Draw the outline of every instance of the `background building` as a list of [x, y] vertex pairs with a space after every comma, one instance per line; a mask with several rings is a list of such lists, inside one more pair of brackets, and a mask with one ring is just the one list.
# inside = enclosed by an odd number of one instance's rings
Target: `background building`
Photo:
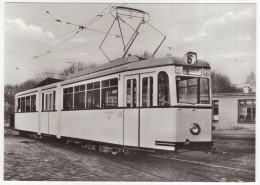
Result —
[[217, 129], [231, 129], [246, 128], [250, 129], [255, 130], [256, 106], [256, 97], [255, 93], [214, 93], [212, 98], [213, 104], [212, 114], [213, 126]]

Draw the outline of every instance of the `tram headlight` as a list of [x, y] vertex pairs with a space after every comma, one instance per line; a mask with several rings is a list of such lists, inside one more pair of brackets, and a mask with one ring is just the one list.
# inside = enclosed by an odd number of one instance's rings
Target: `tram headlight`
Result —
[[192, 123], [190, 126], [190, 132], [194, 135], [198, 135], [199, 134], [201, 130], [200, 126], [196, 123]]

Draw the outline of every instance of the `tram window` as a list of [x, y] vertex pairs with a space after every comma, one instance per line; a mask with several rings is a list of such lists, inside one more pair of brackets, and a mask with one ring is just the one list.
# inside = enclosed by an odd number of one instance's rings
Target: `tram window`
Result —
[[75, 93], [74, 94], [74, 109], [84, 109], [85, 107], [85, 85], [80, 85], [82, 86], [75, 86], [74, 89]]
[[94, 89], [100, 88], [100, 82], [94, 82]]
[[203, 104], [209, 104], [209, 85], [208, 87], [209, 83], [208, 80], [210, 79], [204, 78], [200, 78], [200, 103]]
[[25, 101], [26, 108], [25, 112], [30, 112], [30, 96], [27, 96], [26, 99], [26, 103]]
[[22, 111], [20, 110], [21, 108], [21, 99], [19, 97], [18, 99], [17, 112], [18, 112]]
[[56, 99], [55, 101], [56, 97], [56, 91], [53, 91], [53, 110], [57, 110], [55, 109]]
[[87, 108], [100, 108], [100, 89], [97, 90], [87, 91]]
[[[128, 80], [127, 81], [127, 89], [126, 93], [127, 92], [126, 99], [127, 105], [125, 106], [130, 107], [136, 107], [137, 99], [136, 93], [137, 89], [136, 84], [136, 79], [130, 79]], [[132, 86], [131, 88], [131, 84], [132, 82]]]
[[129, 80], [131, 79], [127, 80], [127, 92], [126, 90], [127, 94], [126, 96], [128, 97], [126, 97], [127, 107], [131, 107], [132, 103], [131, 90], [131, 80]]
[[208, 104], [210, 103], [209, 94], [209, 79], [205, 78], [191, 77], [178, 77], [176, 78], [177, 90], [177, 102], [180, 103], [200, 104]]
[[64, 110], [68, 110], [73, 109], [73, 87], [69, 87], [71, 88], [67, 88], [62, 91], [64, 91], [63, 100], [63, 108]]
[[80, 91], [85, 91], [85, 85], [80, 85]]
[[158, 106], [168, 106], [170, 105], [170, 101], [169, 84], [169, 80], [168, 76], [166, 72], [159, 72], [158, 77]]
[[45, 111], [49, 110], [49, 99], [48, 94], [45, 94], [45, 110], [44, 108]]
[[113, 79], [102, 81], [102, 106], [103, 108], [110, 107], [117, 107], [118, 105], [118, 79], [116, 78], [114, 79]]
[[79, 92], [79, 86], [75, 86], [74, 88], [74, 92]]
[[144, 107], [148, 107], [153, 106], [153, 78], [151, 77], [145, 77], [144, 79], [143, 77], [142, 86], [142, 106]]
[[102, 104], [103, 108], [108, 107], [117, 107], [118, 103], [118, 89], [117, 87], [114, 87], [110, 88], [102, 89]]
[[110, 81], [110, 86], [114, 86], [118, 85], [118, 79], [116, 78], [112, 79]]
[[93, 82], [95, 83], [91, 83], [87, 84], [87, 108], [100, 108], [100, 82]]
[[44, 93], [42, 93], [42, 111], [44, 111]]
[[36, 110], [36, 95], [31, 95], [31, 112], [35, 112]]
[[102, 88], [107, 87], [109, 87], [109, 80], [104, 80], [106, 81], [102, 81]]
[[22, 98], [21, 99], [21, 112], [25, 112], [25, 97], [24, 97]]
[[88, 85], [87, 83], [87, 90], [91, 90], [95, 87], [93, 87], [93, 83], [89, 83]]
[[137, 103], [137, 87], [136, 83], [137, 85], [136, 79], [133, 79], [132, 82], [133, 83], [132, 94], [133, 95], [132, 98], [133, 103], [133, 107], [136, 107]]

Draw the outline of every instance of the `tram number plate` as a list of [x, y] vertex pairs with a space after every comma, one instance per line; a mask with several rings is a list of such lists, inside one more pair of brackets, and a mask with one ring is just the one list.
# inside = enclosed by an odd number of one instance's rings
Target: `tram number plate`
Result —
[[197, 62], [197, 54], [193, 52], [188, 52], [187, 55], [187, 63], [190, 64], [196, 64]]

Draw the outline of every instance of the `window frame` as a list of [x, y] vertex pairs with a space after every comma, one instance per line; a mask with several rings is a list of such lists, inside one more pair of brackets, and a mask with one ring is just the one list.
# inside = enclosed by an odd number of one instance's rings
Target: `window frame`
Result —
[[[238, 123], [241, 124], [254, 124], [256, 121], [256, 103], [254, 104], [253, 102], [257, 102], [256, 101], [256, 99], [238, 99]], [[241, 121], [240, 117], [239, 119], [240, 115], [240, 108], [246, 108], [247, 110], [250, 109], [251, 111], [251, 119], [249, 120], [245, 119], [244, 121]], [[252, 101], [252, 104], [253, 105], [247, 105], [246, 102], [247, 100]], [[243, 100], [244, 104], [245, 105], [240, 105], [240, 101], [241, 103]], [[255, 112], [253, 111], [255, 108]]]
[[[87, 83], [86, 86], [86, 97], [85, 95], [86, 100], [85, 100], [86, 102], [86, 106], [85, 104], [86, 109], [100, 109], [101, 107], [101, 82], [99, 81], [93, 81], [95, 82]], [[89, 105], [89, 95], [91, 95], [91, 100], [90, 98], [91, 103]], [[95, 102], [98, 99], [99, 101], [100, 102], [96, 103]], [[91, 84], [93, 86], [89, 88], [88, 88]], [[94, 103], [92, 106], [92, 103], [94, 99]], [[98, 98], [96, 98], [97, 96]], [[96, 106], [97, 105], [99, 106]]]
[[[141, 80], [142, 88], [142, 92], [140, 92], [141, 98], [142, 99], [141, 103], [142, 107], [152, 107], [155, 105], [153, 104], [154, 98], [154, 77], [152, 76], [143, 76]], [[143, 86], [145, 85], [144, 80], [146, 80], [146, 86]], [[146, 95], [146, 98], [143, 97]], [[145, 92], [144, 89], [147, 90]], [[145, 88], [143, 87], [146, 87], [146, 89]]]
[[[176, 95], [177, 103], [183, 103], [195, 105], [209, 105], [211, 104], [210, 87], [210, 82], [209, 78], [197, 76], [182, 76], [178, 75], [175, 80], [176, 86]], [[187, 86], [183, 87], [180, 88], [197, 87], [196, 102], [197, 103], [185, 102], [180, 102], [179, 97], [180, 93], [179, 91], [180, 87], [178, 87], [179, 80], [178, 82], [177, 79], [178, 78], [183, 78], [192, 79], [196, 79], [197, 83], [197, 85], [188, 85], [187, 83]], [[208, 87], [207, 91], [208, 97], [208, 103], [201, 103], [201, 79], [206, 79], [208, 83]]]
[[[74, 97], [73, 99], [74, 95], [74, 88], [72, 87], [66, 87], [68, 88], [64, 88], [63, 91], [63, 110], [73, 110], [74, 106]], [[67, 100], [68, 96], [70, 100], [71, 98], [70, 103], [73, 104], [69, 107], [64, 107], [66, 106], [65, 99], [66, 98]], [[71, 93], [70, 90], [70, 89], [72, 89]]]
[[[138, 78], [128, 78], [130, 79], [126, 79], [125, 82], [126, 83], [125, 86], [126, 90], [125, 93], [126, 91], [125, 98], [125, 106], [128, 108], [135, 108], [137, 107], [139, 102], [138, 101], [138, 92], [139, 88], [137, 84], [138, 84]], [[129, 81], [129, 85], [130, 85], [128, 89], [128, 83]], [[136, 90], [136, 91], [133, 90], [137, 89]], [[129, 89], [130, 91], [127, 90]], [[131, 93], [128, 93], [129, 92]]]
[[[119, 79], [116, 77], [117, 78], [113, 78], [101, 81], [101, 86], [102, 84], [101, 91], [101, 102], [102, 108], [114, 108], [118, 107], [118, 83]], [[116, 90], [117, 94], [116, 92], [116, 104], [114, 105], [109, 105], [108, 102], [105, 102], [106, 98], [105, 99], [104, 93], [108, 92], [110, 91], [111, 89], [111, 91]], [[108, 99], [109, 101], [109, 97], [108, 95]], [[104, 85], [106, 86], [103, 86]]]
[[[170, 81], [168, 73], [165, 71], [160, 71], [157, 76], [157, 106], [160, 107], [166, 107], [171, 106], [171, 101], [170, 86]], [[168, 102], [164, 100], [164, 102], [167, 102], [163, 105], [160, 105], [160, 97], [159, 99], [160, 94], [160, 90], [159, 85], [160, 87], [159, 82], [160, 82], [159, 79], [159, 75], [161, 74], [165, 74], [167, 75], [168, 83], [168, 101], [170, 102]]]
[[[36, 112], [37, 108], [36, 107], [36, 94], [34, 94], [30, 96], [31, 98], [30, 105], [31, 107], [30, 108], [31, 112]], [[34, 97], [34, 98], [33, 99], [33, 97]]]
[[[86, 85], [84, 84], [80, 85], [79, 85], [72, 87], [74, 88], [73, 99], [73, 109], [78, 110], [85, 109], [86, 107]], [[82, 100], [78, 107], [76, 107], [77, 105], [77, 103], [76, 99], [79, 98], [80, 101], [82, 98], [83, 102]], [[77, 87], [78, 89], [76, 92]], [[78, 96], [80, 97], [77, 97]]]

